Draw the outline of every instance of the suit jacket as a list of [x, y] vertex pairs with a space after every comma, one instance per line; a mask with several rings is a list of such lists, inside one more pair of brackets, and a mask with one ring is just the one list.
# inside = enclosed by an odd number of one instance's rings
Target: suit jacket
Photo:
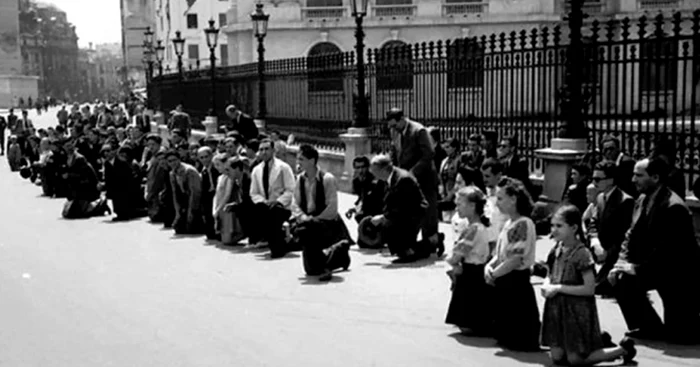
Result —
[[635, 204], [634, 199], [617, 187], [614, 187], [605, 201], [604, 193], [600, 193], [597, 197], [596, 204], [595, 227], [602, 247], [608, 250], [615, 248], [619, 248], [623, 241], [632, 221], [632, 216]]
[[[286, 208], [290, 210], [293, 195], [295, 188], [296, 182], [294, 174], [290, 166], [283, 161], [273, 157], [271, 163], [269, 178], [269, 185], [268, 189], [269, 199], [277, 201]], [[252, 175], [252, 180], [250, 190], [250, 194], [251, 198], [254, 203], [261, 203], [266, 201], [265, 192], [263, 186], [263, 177], [264, 161], [253, 168]]]
[[92, 201], [99, 198], [99, 192], [97, 189], [97, 176], [92, 166], [90, 165], [85, 157], [79, 153], [75, 153], [73, 160], [69, 160], [66, 169], [68, 176], [67, 180], [68, 182], [70, 193], [69, 199], [74, 200], [87, 200]]
[[639, 195], [632, 181], [633, 172], [636, 161], [632, 158], [624, 154], [620, 157], [619, 162], [616, 162], [617, 166], [617, 174], [614, 181], [615, 185], [621, 189], [626, 193], [635, 198]]
[[244, 138], [247, 141], [251, 139], [257, 139], [259, 134], [258, 129], [254, 122], [254, 119], [250, 116], [246, 114], [240, 114], [237, 119], [232, 120], [228, 127], [229, 130], [235, 130], [239, 132]]
[[[529, 178], [530, 173], [528, 163], [526, 159], [522, 158], [517, 154], [513, 154], [510, 158], [504, 159], [500, 159], [504, 166], [504, 170], [503, 175], [512, 178], [522, 181], [528, 191], [532, 196], [533, 192], [533, 186]], [[532, 198], [535, 200], [538, 198]]]
[[402, 224], [408, 222], [412, 223], [420, 220], [424, 214], [428, 204], [421, 190], [415, 177], [409, 172], [395, 166], [388, 182], [384, 200], [383, 216], [392, 224]]
[[198, 212], [200, 211], [202, 189], [201, 182], [201, 177], [198, 171], [192, 166], [182, 162], [179, 171], [171, 170], [170, 174], [170, 182], [172, 189], [174, 203], [178, 204], [181, 210], [185, 208], [191, 211]]
[[631, 226], [622, 245], [620, 260], [633, 264], [638, 275], [650, 280], [669, 279], [674, 282], [681, 281], [691, 285], [698, 280], [698, 262], [700, 262], [700, 249], [695, 237], [692, 216], [683, 199], [663, 185], [656, 194], [651, 198], [646, 211], [643, 205], [647, 195], [640, 195], [636, 203]]
[[399, 132], [400, 146], [400, 150], [395, 147], [392, 150], [392, 160], [397, 167], [410, 171], [415, 177], [419, 181], [423, 184], [433, 184], [437, 186], [437, 169], [433, 162], [435, 153], [430, 136], [427, 129], [421, 124], [414, 121], [408, 120], [406, 125], [405, 132]]
[[[152, 158], [150, 161], [146, 163], [146, 199], [148, 203], [158, 200], [160, 194], [166, 187], [166, 182], [169, 178], [167, 168], [163, 167], [159, 162], [164, 158]], [[160, 150], [165, 151], [165, 147], [161, 147]]]

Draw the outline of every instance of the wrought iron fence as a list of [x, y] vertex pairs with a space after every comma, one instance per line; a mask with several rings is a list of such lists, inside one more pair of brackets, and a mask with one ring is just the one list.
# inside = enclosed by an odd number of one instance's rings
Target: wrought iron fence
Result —
[[[534, 154], [535, 150], [549, 145], [563, 120], [562, 103], [567, 46], [570, 42], [568, 28], [557, 26], [452, 40], [438, 41], [368, 50], [366, 57], [367, 95], [369, 100], [372, 143], [374, 152], [386, 151], [391, 145], [390, 134], [383, 120], [384, 112], [392, 107], [401, 107], [412, 118], [430, 126], [439, 126], [444, 137], [455, 136], [463, 140], [473, 133], [494, 130], [501, 136], [518, 136], [521, 154], [529, 159], [532, 172], [542, 168]], [[583, 59], [572, 61], [572, 65], [583, 70], [584, 119], [588, 127], [590, 149], [597, 150], [604, 135], [618, 136], [625, 150], [637, 158], [650, 154], [655, 138], [664, 137], [676, 142], [678, 163], [691, 180], [700, 168], [700, 146], [698, 112], [700, 108], [700, 10], [691, 13], [677, 13], [668, 18], [660, 14], [654, 18], [594, 20], [586, 24], [583, 31]], [[293, 133], [301, 140], [329, 147], [343, 149], [337, 135], [353, 121], [356, 96], [356, 61], [353, 52], [266, 61], [267, 108], [270, 125], [284, 133]], [[216, 96], [251, 111], [257, 103], [255, 64], [220, 69], [217, 76], [221, 92]], [[209, 76], [192, 73], [185, 74], [186, 106], [204, 111], [209, 93]], [[156, 93], [163, 107], [174, 107], [172, 93], [177, 87], [177, 76], [168, 75], [155, 80], [161, 85], [161, 93]]]

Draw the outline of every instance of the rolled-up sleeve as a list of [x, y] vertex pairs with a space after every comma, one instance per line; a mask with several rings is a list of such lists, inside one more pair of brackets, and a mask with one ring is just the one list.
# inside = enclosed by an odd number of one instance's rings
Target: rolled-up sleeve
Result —
[[333, 175], [329, 173], [325, 173], [323, 180], [323, 186], [325, 197], [325, 202], [326, 206], [324, 210], [318, 215], [318, 219], [326, 220], [330, 220], [335, 219], [338, 214], [338, 192], [336, 179]]

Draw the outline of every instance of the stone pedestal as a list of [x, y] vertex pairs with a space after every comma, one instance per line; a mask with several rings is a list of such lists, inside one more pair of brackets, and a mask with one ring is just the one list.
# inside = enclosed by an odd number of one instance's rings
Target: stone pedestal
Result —
[[218, 120], [216, 116], [206, 116], [205, 119], [202, 124], [204, 125], [205, 129], [205, 133], [207, 137], [211, 136], [217, 133], [218, 133]]
[[587, 141], [584, 139], [562, 139], [556, 138], [551, 140], [551, 147], [537, 150], [535, 152], [535, 156], [543, 160], [544, 168], [544, 178], [542, 194], [539, 201], [551, 204], [558, 203], [562, 201], [572, 166], [583, 158], [587, 152]]
[[355, 157], [361, 156], [365, 156], [369, 157], [371, 153], [371, 141], [367, 130], [363, 128], [349, 128], [348, 132], [339, 136], [345, 146], [345, 160], [343, 173], [340, 180], [341, 188], [350, 188], [352, 184], [353, 174], [353, 161]]
[[159, 131], [158, 126], [166, 124], [165, 118], [165, 114], [161, 111], [157, 111], [151, 120], [151, 133], [156, 133], [156, 135]]

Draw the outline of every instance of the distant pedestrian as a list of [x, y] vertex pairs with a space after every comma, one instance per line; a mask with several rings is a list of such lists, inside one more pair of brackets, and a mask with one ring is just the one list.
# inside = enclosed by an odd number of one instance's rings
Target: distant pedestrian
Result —
[[229, 105], [226, 109], [226, 114], [229, 119], [225, 126], [226, 132], [237, 131], [242, 135], [245, 141], [252, 139], [257, 139], [259, 134], [257, 126], [256, 126], [252, 117], [242, 112], [239, 108], [234, 105]]
[[625, 338], [616, 346], [604, 349], [604, 343], [600, 328], [595, 295], [595, 263], [591, 253], [584, 243], [581, 214], [576, 206], [566, 205], [558, 210], [552, 218], [552, 236], [558, 242], [550, 252], [547, 260], [549, 275], [540, 289], [546, 299], [543, 313], [542, 334], [542, 344], [550, 347], [551, 360], [557, 365], [592, 365], [608, 361], [612, 361], [622, 357], [627, 364], [637, 355], [633, 340]]

